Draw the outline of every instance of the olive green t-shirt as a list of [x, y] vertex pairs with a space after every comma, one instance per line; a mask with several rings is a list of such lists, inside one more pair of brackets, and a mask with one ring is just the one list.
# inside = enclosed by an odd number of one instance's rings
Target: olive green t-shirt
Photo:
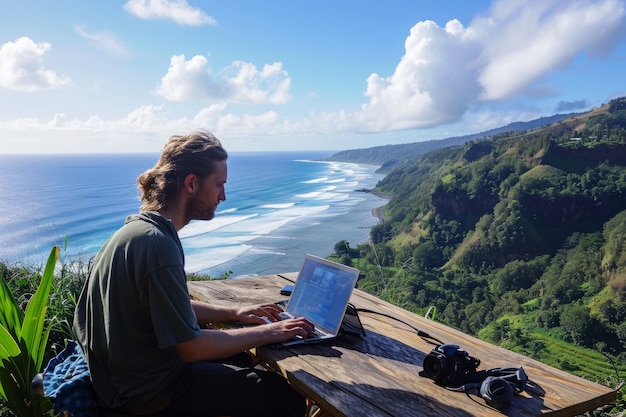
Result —
[[148, 212], [128, 217], [121, 228], [109, 238], [96, 257], [92, 270], [79, 298], [74, 319], [74, 331], [86, 357], [94, 387], [101, 405], [110, 408], [117, 408], [141, 414], [159, 411], [169, 404], [172, 389], [184, 375], [187, 365], [176, 352], [174, 345], [196, 338], [200, 331], [196, 317], [191, 307], [184, 268], [184, 254], [178, 235], [171, 222], [157, 213]]

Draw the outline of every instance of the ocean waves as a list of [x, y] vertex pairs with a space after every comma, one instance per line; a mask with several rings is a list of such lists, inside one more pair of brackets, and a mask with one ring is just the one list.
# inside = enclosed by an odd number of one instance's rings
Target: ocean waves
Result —
[[[224, 275], [239, 276], [294, 271], [298, 269], [305, 252], [328, 257], [337, 241], [345, 239], [354, 244], [367, 241], [369, 230], [378, 221], [371, 214], [372, 209], [386, 202], [372, 194], [356, 191], [365, 188], [373, 188], [382, 177], [374, 172], [376, 167], [353, 164], [315, 161], [322, 153], [258, 153], [240, 154], [234, 153], [229, 156], [229, 177], [226, 186], [227, 201], [221, 203], [214, 219], [210, 221], [193, 221], [178, 232], [186, 254], [186, 271], [219, 276]], [[137, 212], [140, 204], [137, 197], [136, 176], [154, 164], [158, 155], [101, 155], [89, 157], [69, 156], [17, 160], [11, 177], [13, 182], [27, 188], [0, 187], [0, 261], [11, 262], [17, 260], [28, 262], [45, 257], [53, 244], [64, 246], [66, 236], [68, 244], [64, 252], [66, 259], [87, 259], [93, 256], [111, 234], [122, 225], [126, 216]], [[33, 202], [24, 209], [18, 209], [17, 200]], [[0, 175], [5, 175], [6, 164], [0, 167]], [[29, 190], [27, 184], [39, 184]], [[30, 170], [19, 170], [29, 164]]]
[[[256, 172], [264, 172], [263, 179], [258, 179], [252, 184], [240, 184], [236, 173], [238, 162], [243, 164], [243, 160], [233, 160], [234, 167], [228, 170], [234, 174], [232, 182], [237, 196], [228, 198], [214, 220], [207, 223], [218, 222], [209, 234], [188, 236], [183, 233], [187, 227], [196, 228], [195, 221], [181, 231], [182, 241], [187, 253], [187, 269], [194, 272], [207, 273], [213, 276], [231, 273], [235, 276], [297, 270], [304, 254], [309, 253], [326, 256], [331, 253], [336, 242], [345, 239], [354, 244], [367, 241], [369, 229], [377, 221], [371, 214], [372, 209], [384, 204], [383, 200], [371, 194], [356, 191], [365, 188], [373, 188], [382, 177], [374, 172], [376, 167], [354, 164], [316, 161], [309, 159], [284, 160], [277, 165], [284, 167], [278, 170], [271, 160], [246, 161], [247, 168], [257, 164], [275, 167], [267, 170], [260, 168]], [[254, 196], [250, 195], [249, 190], [254, 190]]]

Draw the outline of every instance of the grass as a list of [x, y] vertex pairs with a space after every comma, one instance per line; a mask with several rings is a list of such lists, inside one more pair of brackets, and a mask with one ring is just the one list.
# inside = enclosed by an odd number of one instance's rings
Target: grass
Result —
[[[597, 350], [581, 347], [564, 341], [539, 329], [531, 329], [529, 321], [520, 316], [507, 317], [513, 329], [518, 329], [522, 331], [521, 338], [502, 342], [500, 346], [577, 376], [618, 390], [626, 377], [626, 363], [623, 363], [616, 358]], [[626, 392], [621, 388], [618, 393], [618, 399], [611, 414], [595, 414], [593, 415], [622, 416], [626, 407]]]

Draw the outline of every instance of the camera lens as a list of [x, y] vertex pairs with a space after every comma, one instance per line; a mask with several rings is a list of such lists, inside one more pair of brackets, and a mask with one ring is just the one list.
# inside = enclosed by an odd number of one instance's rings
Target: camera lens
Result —
[[447, 375], [447, 369], [448, 367], [446, 359], [443, 355], [431, 352], [425, 357], [423, 365], [425, 375], [439, 383], [443, 383]]

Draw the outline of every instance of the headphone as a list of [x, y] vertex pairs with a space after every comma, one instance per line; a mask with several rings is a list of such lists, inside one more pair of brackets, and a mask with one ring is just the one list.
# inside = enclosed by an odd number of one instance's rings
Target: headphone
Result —
[[525, 390], [528, 378], [523, 368], [506, 367], [504, 368], [494, 368], [483, 371], [476, 372], [471, 378], [472, 382], [456, 388], [446, 387], [450, 390], [463, 392], [480, 395], [485, 401], [489, 405], [497, 409], [502, 409], [510, 404], [514, 396]]

